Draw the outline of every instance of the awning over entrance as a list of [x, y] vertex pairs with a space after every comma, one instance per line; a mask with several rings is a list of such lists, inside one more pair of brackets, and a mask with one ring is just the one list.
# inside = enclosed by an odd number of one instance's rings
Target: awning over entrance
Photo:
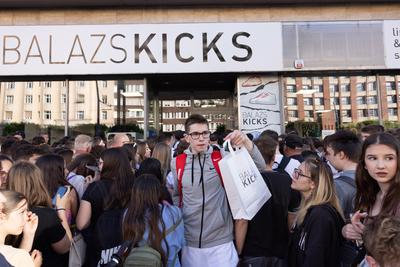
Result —
[[[87, 7], [97, 7], [136, 6], [180, 6], [184, 5], [188, 6], [221, 5], [227, 6], [238, 5], [247, 5], [251, 4], [256, 5], [281, 5], [294, 4], [292, 5], [307, 4], [320, 5], [342, 3], [348, 3], [348, 0], [321, 0], [317, 1], [313, 0], [149, 0], [145, 1], [141, 0], [77, 0], [62, 1], [46, 0], [0, 0], [0, 8], [64, 8]], [[397, 2], [397, 0], [375, 0], [374, 3], [380, 3]], [[353, 0], [352, 3], [371, 3], [371, 0]]]

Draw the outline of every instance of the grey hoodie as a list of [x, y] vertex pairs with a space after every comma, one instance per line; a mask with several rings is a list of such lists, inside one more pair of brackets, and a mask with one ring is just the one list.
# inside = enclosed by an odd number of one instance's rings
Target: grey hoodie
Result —
[[[199, 248], [207, 248], [216, 246], [227, 243], [233, 240], [233, 223], [226, 196], [225, 191], [221, 183], [221, 179], [215, 169], [210, 156], [214, 149], [211, 145], [206, 152], [194, 155], [189, 148], [183, 152], [187, 154], [182, 181], [183, 206], [182, 208], [185, 231], [185, 239], [188, 246]], [[265, 163], [261, 154], [255, 144], [253, 149], [250, 154], [259, 170], [265, 170]], [[179, 200], [179, 196], [176, 166], [176, 157], [171, 161], [171, 167], [175, 182], [173, 198], [175, 205], [178, 205]], [[221, 150], [222, 157], [226, 152]], [[203, 182], [200, 180], [203, 172]]]

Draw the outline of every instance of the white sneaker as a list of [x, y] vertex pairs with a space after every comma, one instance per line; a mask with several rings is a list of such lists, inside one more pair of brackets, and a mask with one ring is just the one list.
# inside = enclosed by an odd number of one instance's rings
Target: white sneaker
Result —
[[242, 83], [242, 87], [250, 87], [257, 86], [262, 84], [262, 81], [260, 77], [258, 76], [251, 76], [253, 77], [249, 77], [246, 81]]
[[253, 104], [273, 105], [276, 105], [277, 101], [276, 100], [276, 95], [269, 92], [263, 92], [261, 93], [255, 97], [250, 99], [249, 102]]

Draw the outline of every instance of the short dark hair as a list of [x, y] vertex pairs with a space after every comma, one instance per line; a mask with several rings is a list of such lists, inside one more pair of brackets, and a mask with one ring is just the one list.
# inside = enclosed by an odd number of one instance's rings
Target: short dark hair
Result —
[[361, 149], [361, 142], [355, 133], [347, 130], [340, 130], [325, 138], [324, 143], [325, 151], [327, 146], [331, 147], [335, 154], [336, 154], [342, 151], [348, 159], [354, 162], [358, 162], [360, 157]]
[[376, 133], [380, 133], [385, 131], [384, 126], [380, 125], [369, 125], [365, 126], [361, 128], [361, 132], [372, 134]]
[[258, 138], [262, 138], [264, 136], [268, 136], [277, 142], [279, 141], [279, 136], [277, 132], [276, 131], [267, 129], [268, 130], [263, 131]]
[[173, 133], [169, 132], [164, 132], [160, 133], [156, 141], [156, 143], [164, 142], [163, 143], [170, 141], [173, 136], [174, 136]]
[[196, 124], [204, 124], [208, 126], [208, 122], [206, 118], [199, 114], [193, 114], [186, 119], [185, 124], [185, 131], [188, 132], [191, 125]]
[[263, 157], [266, 164], [270, 164], [274, 159], [276, 151], [276, 147], [278, 146], [278, 143], [273, 139], [267, 135], [263, 135], [265, 136], [260, 137], [254, 141], [255, 146], [256, 145], [260, 152]]

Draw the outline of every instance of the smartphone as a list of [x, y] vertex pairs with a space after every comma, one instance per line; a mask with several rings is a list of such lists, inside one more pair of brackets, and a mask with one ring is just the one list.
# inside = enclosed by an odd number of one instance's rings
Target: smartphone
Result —
[[95, 172], [100, 172], [100, 170], [98, 166], [86, 165], [85, 167], [90, 170], [94, 171]]
[[53, 197], [52, 202], [53, 206], [56, 206], [56, 201], [57, 195], [59, 195], [61, 199], [64, 196], [67, 191], [67, 187], [65, 186], [61, 186], [63, 187], [59, 187], [57, 191], [55, 196]]

